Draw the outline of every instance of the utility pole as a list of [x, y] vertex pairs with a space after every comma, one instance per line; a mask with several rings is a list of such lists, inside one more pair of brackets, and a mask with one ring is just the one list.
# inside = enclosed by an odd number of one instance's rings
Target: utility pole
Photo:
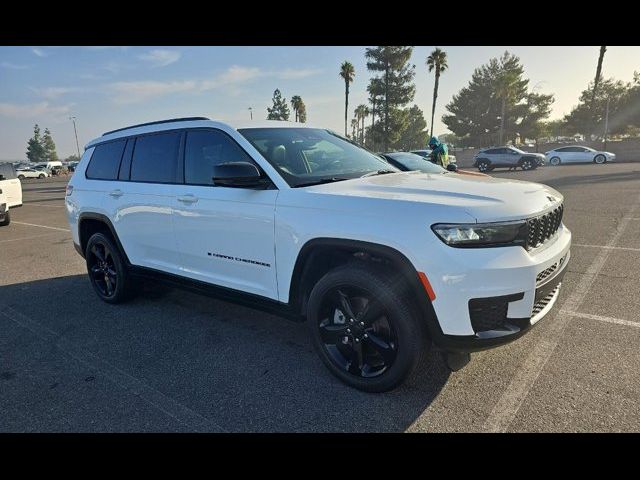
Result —
[[252, 107], [249, 107], [248, 109], [250, 112], [250, 119], [253, 120], [252, 111]]
[[76, 121], [75, 123], [76, 117], [74, 116], [72, 116], [68, 118], [71, 120], [72, 120], [74, 128], [75, 140], [76, 140], [77, 152], [78, 160], [80, 160], [80, 156], [79, 145], [78, 139], [76, 125]]
[[610, 96], [607, 99], [606, 110], [605, 119], [604, 140], [604, 149], [606, 152], [607, 146], [608, 124], [609, 114]]

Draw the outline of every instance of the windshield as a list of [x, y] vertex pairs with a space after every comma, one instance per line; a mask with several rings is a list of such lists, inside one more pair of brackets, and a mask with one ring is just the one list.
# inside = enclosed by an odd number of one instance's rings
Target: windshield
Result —
[[413, 153], [401, 152], [393, 152], [386, 155], [409, 170], [416, 170], [427, 173], [445, 173], [447, 170], [440, 166], [435, 164], [419, 155]]
[[397, 171], [397, 169], [381, 158], [328, 130], [309, 128], [250, 128], [238, 130], [278, 171], [291, 187], [357, 178], [369, 173], [381, 171]]

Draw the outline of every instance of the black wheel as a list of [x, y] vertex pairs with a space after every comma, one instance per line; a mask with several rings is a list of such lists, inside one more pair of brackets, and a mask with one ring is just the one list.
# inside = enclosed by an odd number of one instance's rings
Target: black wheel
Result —
[[415, 313], [408, 298], [403, 292], [404, 281], [392, 277], [365, 264], [352, 263], [335, 269], [326, 274], [314, 287], [309, 298], [307, 316], [313, 345], [324, 363], [334, 375], [349, 385], [363, 391], [380, 392], [391, 390], [404, 381], [413, 372], [428, 348], [427, 336], [424, 323]]
[[23, 175], [18, 175], [18, 179], [22, 181], [23, 180], [25, 179], [25, 176]]
[[597, 154], [594, 159], [594, 163], [598, 164], [602, 164], [606, 163], [606, 157], [603, 155], [601, 154]]
[[0, 226], [5, 226], [9, 225], [11, 220], [10, 215], [10, 213], [7, 209], [7, 211], [5, 214], [4, 220], [0, 221]]
[[523, 171], [531, 170], [535, 168], [534, 163], [531, 159], [526, 158], [520, 161], [520, 166]]
[[45, 175], [43, 174], [41, 174], [37, 177], [40, 179], [46, 178], [45, 177]]
[[557, 166], [561, 164], [561, 160], [560, 158], [556, 156], [557, 157], [553, 157], [549, 160], [549, 164], [553, 166]]
[[481, 172], [485, 172], [490, 170], [490, 162], [487, 160], [479, 160], [477, 163], [477, 169]]
[[121, 253], [110, 237], [102, 233], [95, 233], [88, 241], [85, 253], [87, 268], [90, 279], [95, 291], [102, 300], [108, 303], [120, 303], [129, 299], [133, 293], [131, 282], [123, 257]]

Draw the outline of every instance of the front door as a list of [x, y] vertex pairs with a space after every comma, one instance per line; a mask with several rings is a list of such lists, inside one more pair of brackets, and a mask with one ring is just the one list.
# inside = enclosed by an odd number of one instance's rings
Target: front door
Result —
[[178, 248], [182, 256], [182, 275], [213, 284], [276, 299], [277, 291], [274, 240], [274, 217], [278, 189], [231, 188], [213, 185], [213, 167], [221, 163], [243, 161], [255, 163], [250, 157], [235, 141], [222, 131], [208, 128], [187, 130], [184, 152], [184, 185], [176, 185], [173, 223]]

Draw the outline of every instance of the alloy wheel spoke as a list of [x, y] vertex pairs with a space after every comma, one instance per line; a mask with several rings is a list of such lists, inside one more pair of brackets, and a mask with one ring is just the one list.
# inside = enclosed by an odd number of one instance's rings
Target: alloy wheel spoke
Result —
[[91, 251], [101, 263], [105, 261], [105, 257], [103, 253], [98, 248], [97, 249], [98, 245], [93, 245], [91, 249]]
[[373, 333], [369, 333], [366, 339], [368, 345], [378, 352], [383, 358], [385, 364], [390, 365], [393, 361], [395, 357], [395, 350], [393, 349], [391, 344], [381, 338], [377, 335]]
[[349, 297], [341, 290], [336, 290], [339, 297], [340, 304], [344, 313], [351, 319], [353, 319], [356, 317], [353, 311], [351, 303]]
[[359, 376], [362, 376], [363, 360], [362, 344], [358, 342], [354, 342], [352, 345], [352, 349], [350, 361], [348, 368], [348, 371], [352, 374]]
[[111, 279], [107, 276], [109, 275], [105, 275], [105, 283], [106, 291], [108, 296], [111, 296], [113, 291], [113, 287], [111, 283]]
[[341, 341], [346, 335], [346, 325], [328, 325], [324, 326], [320, 326], [320, 332], [322, 340], [326, 344], [336, 344], [341, 343]]
[[381, 302], [376, 299], [368, 299], [368, 302], [364, 309], [360, 312], [356, 318], [357, 322], [363, 322], [367, 327], [369, 326], [384, 313], [384, 308]]

